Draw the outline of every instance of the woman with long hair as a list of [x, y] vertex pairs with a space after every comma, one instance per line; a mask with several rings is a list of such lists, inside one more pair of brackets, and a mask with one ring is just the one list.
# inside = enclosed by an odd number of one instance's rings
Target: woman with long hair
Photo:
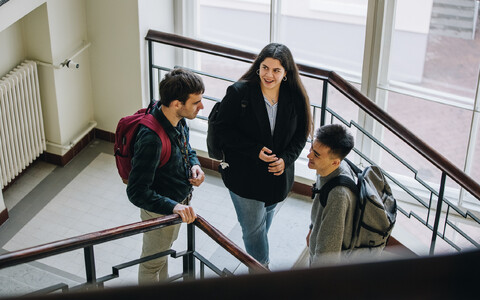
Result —
[[229, 86], [219, 108], [217, 119], [218, 136], [221, 142], [226, 164], [222, 164], [221, 172], [224, 183], [229, 190], [242, 230], [246, 251], [262, 264], [268, 267], [269, 261], [269, 248], [267, 234], [273, 219], [276, 205], [285, 199], [293, 186], [294, 178], [294, 164], [305, 145], [311, 130], [312, 121], [308, 96], [300, 79], [297, 66], [289, 49], [284, 44], [272, 43], [264, 47], [246, 73], [236, 82]]

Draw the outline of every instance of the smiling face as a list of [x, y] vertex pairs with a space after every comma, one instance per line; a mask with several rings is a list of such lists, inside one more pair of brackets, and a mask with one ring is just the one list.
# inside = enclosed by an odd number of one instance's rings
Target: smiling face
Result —
[[328, 175], [339, 167], [341, 160], [330, 152], [330, 148], [317, 141], [314, 141], [309, 153], [306, 157], [309, 159], [308, 166], [310, 169], [314, 169], [320, 176], [324, 177]]
[[260, 63], [259, 73], [262, 89], [267, 90], [278, 90], [283, 79], [286, 74], [285, 70], [278, 59], [268, 57]]

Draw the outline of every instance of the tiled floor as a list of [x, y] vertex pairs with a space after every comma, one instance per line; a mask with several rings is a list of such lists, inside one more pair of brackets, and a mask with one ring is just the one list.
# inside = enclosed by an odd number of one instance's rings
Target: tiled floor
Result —
[[[2, 252], [16, 250], [139, 221], [139, 210], [128, 201], [125, 192], [125, 186], [121, 181], [117, 173], [112, 152], [112, 144], [99, 140], [95, 140], [65, 167], [58, 167], [38, 161], [21, 176], [3, 195], [11, 218], [0, 229], [0, 247]], [[0, 296], [24, 294], [61, 282], [74, 286], [85, 281], [85, 273], [82, 249], [18, 266], [0, 270]], [[292, 268], [305, 246], [305, 231], [309, 223], [310, 202], [308, 198], [292, 195], [278, 207], [270, 232], [271, 254], [271, 270], [278, 270]], [[205, 169], [207, 177], [202, 186], [195, 189], [192, 205], [198, 214], [243, 248], [240, 228], [237, 222], [235, 212], [227, 191], [217, 173]], [[98, 277], [110, 274], [112, 266], [138, 258], [142, 243], [141, 234], [95, 246], [96, 273]], [[196, 250], [205, 257], [222, 269], [227, 269], [238, 274], [247, 272], [246, 268], [199, 230], [196, 230]], [[137, 283], [137, 266], [120, 270], [120, 277], [106, 283], [106, 286], [133, 285]], [[174, 244], [173, 249], [181, 251], [186, 249], [186, 226], [182, 225], [179, 238]], [[182, 269], [181, 260], [170, 259], [170, 275], [179, 274]]]
[[[125, 186], [118, 176], [112, 152], [112, 144], [96, 139], [65, 167], [57, 167], [41, 161], [35, 162], [3, 195], [9, 214], [9, 220], [0, 227], [0, 252], [12, 251], [92, 232], [140, 221], [139, 210], [128, 201], [125, 192]], [[78, 250], [18, 266], [0, 270], [0, 297], [27, 293], [62, 282], [72, 286], [85, 282], [83, 250]], [[277, 206], [276, 215], [269, 233], [271, 268], [274, 271], [292, 268], [305, 249], [305, 237], [309, 223], [311, 203], [309, 198], [293, 194]], [[195, 211], [242, 248], [241, 232], [232, 203], [219, 175], [214, 171], [205, 170], [207, 177], [201, 187], [195, 188], [192, 205]], [[111, 274], [112, 266], [139, 258], [142, 240], [140, 234], [95, 246], [96, 274], [100, 277]], [[431, 232], [423, 225], [399, 213], [393, 236], [418, 254], [428, 254]], [[223, 271], [224, 267], [235, 274], [247, 273], [247, 268], [199, 230], [196, 230], [196, 250]], [[137, 265], [120, 271], [120, 277], [107, 282], [106, 286], [137, 285]], [[480, 229], [460, 219], [455, 226], [464, 227], [475, 240], [480, 241]], [[172, 248], [180, 252], [186, 249], [186, 226], [182, 225], [179, 237]], [[171, 276], [182, 272], [182, 260], [169, 258]], [[453, 251], [440, 238], [436, 246], [443, 252]], [[418, 207], [402, 204], [402, 208], [419, 212]], [[212, 272], [207, 272], [207, 276], [213, 276]], [[453, 239], [459, 239], [454, 234]]]

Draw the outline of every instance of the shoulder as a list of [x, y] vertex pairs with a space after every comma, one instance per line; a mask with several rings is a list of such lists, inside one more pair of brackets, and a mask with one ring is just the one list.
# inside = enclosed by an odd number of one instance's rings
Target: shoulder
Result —
[[254, 82], [241, 81], [237, 81], [228, 87], [227, 92], [231, 92], [240, 95], [245, 95], [250, 92], [255, 90], [255, 87], [259, 85], [258, 84]]
[[346, 212], [354, 207], [354, 204], [356, 199], [354, 194], [348, 187], [342, 186], [337, 186], [332, 189], [328, 195], [328, 198], [326, 207], [329, 211], [333, 211], [337, 213]]
[[136, 138], [136, 143], [145, 144], [157, 144], [161, 142], [161, 141], [157, 134], [151, 129], [143, 125], [140, 125], [138, 131]]

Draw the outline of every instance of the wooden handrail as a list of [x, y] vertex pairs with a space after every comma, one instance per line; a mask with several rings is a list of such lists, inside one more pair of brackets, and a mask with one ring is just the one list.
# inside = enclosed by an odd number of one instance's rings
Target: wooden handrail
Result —
[[[176, 214], [166, 216], [129, 224], [113, 228], [82, 235], [15, 251], [10, 252], [0, 255], [0, 269], [63, 253], [91, 246], [113, 240], [141, 233], [147, 231], [181, 223], [181, 218]], [[204, 218], [197, 214], [197, 218], [194, 224], [244, 264], [257, 271], [268, 271], [267, 269], [205, 220]]]
[[198, 215], [194, 223], [197, 227], [203, 231], [220, 245], [226, 250], [238, 259], [243, 263], [256, 271], [265, 272], [269, 271], [265, 267], [256, 260], [242, 249], [235, 244], [213, 226], [206, 221], [203, 217]]
[[[476, 182], [442, 155], [431, 147], [392, 117], [339, 75], [332, 71], [297, 63], [300, 73], [304, 76], [326, 80], [340, 92], [395, 135], [411, 147], [440, 170], [445, 173], [462, 187], [470, 193], [478, 200], [480, 200], [480, 184]], [[252, 62], [257, 54], [249, 52], [185, 37], [179, 35], [152, 30], [149, 30], [146, 40], [219, 56], [241, 61], [246, 62]]]
[[133, 235], [154, 229], [181, 223], [181, 219], [177, 214], [173, 214], [167, 216], [134, 223], [100, 231], [90, 233], [70, 238], [15, 251], [10, 252], [0, 255], [0, 269], [11, 266], [32, 261], [50, 256], [75, 250], [113, 240]]

